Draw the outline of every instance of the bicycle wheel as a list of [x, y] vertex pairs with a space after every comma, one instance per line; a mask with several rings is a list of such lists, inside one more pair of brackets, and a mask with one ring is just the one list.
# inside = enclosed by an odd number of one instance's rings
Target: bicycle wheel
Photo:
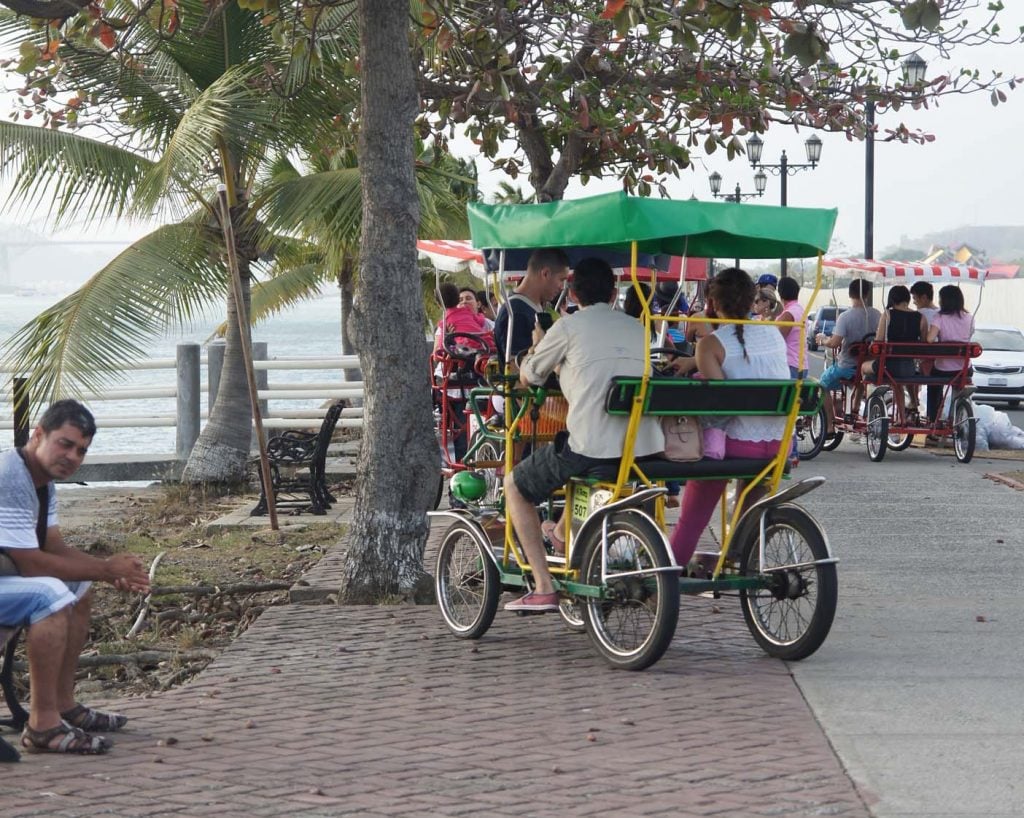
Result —
[[[895, 451], [902, 451], [909, 447], [913, 440], [913, 435], [909, 433], [900, 433], [890, 431], [887, 437], [887, 449]], [[900, 421], [901, 425], [908, 425], [909, 410], [905, 408], [902, 414], [897, 416], [894, 412], [889, 412], [893, 405], [890, 400], [886, 400], [887, 412], [892, 418]], [[890, 423], [890, 427], [894, 424]]]
[[974, 416], [973, 407], [969, 399], [961, 397], [957, 399], [954, 405], [953, 418], [954, 427], [953, 432], [954, 452], [959, 463], [967, 463], [972, 459], [976, 443], [977, 421]]
[[437, 601], [446, 624], [456, 636], [469, 639], [479, 638], [489, 629], [497, 610], [500, 591], [499, 571], [474, 532], [474, 527], [468, 522], [459, 521], [453, 524], [446, 532], [439, 547], [435, 575], [435, 588]]
[[[769, 509], [765, 523], [764, 566], [760, 564], [759, 527], [751, 527], [747, 539], [742, 545], [740, 571], [743, 575], [757, 575], [766, 570], [770, 583], [766, 588], [741, 590], [740, 599], [745, 621], [756, 642], [770, 656], [790, 661], [806, 658], [819, 648], [829, 633], [836, 611], [838, 587], [835, 564], [807, 564], [828, 557], [827, 547], [819, 529], [801, 507], [789, 506]], [[784, 566], [796, 566], [776, 571], [770, 569]]]
[[887, 446], [889, 421], [887, 415], [887, 408], [882, 396], [874, 395], [868, 400], [867, 409], [867, 421], [866, 436], [867, 448], [870, 459], [874, 462], [879, 462], [884, 458]]
[[[503, 488], [502, 481], [503, 465], [499, 467], [484, 467], [477, 470], [483, 475], [487, 487], [485, 493], [480, 501], [480, 505], [489, 506], [496, 506], [500, 499]], [[474, 456], [474, 462], [503, 463], [504, 459], [504, 448], [501, 444], [491, 440], [485, 440], [476, 450]]]
[[838, 447], [844, 438], [844, 432], [837, 430], [830, 436], [826, 436], [822, 443], [821, 449], [824, 451], [832, 451]]
[[[607, 524], [608, 548], [607, 566], [609, 574], [603, 598], [584, 597], [579, 602], [583, 622], [596, 648], [607, 662], [618, 669], [641, 670], [659, 660], [671, 642], [677, 623], [679, 604], [678, 573], [666, 572], [637, 576], [614, 577], [616, 573], [637, 571], [671, 565], [660, 530], [647, 518], [627, 512], [611, 514]], [[581, 576], [584, 583], [601, 586], [602, 560], [602, 525], [590, 530], [581, 546], [583, 552]]]
[[570, 631], [576, 633], [582, 633], [586, 631], [586, 626], [583, 620], [579, 604], [573, 599], [561, 598], [559, 602], [559, 613], [565, 627]]
[[825, 442], [827, 425], [826, 411], [823, 404], [814, 415], [798, 417], [795, 430], [797, 441], [797, 449], [800, 461], [811, 460], [819, 454]]
[[909, 447], [914, 439], [912, 433], [890, 433], [887, 438], [887, 448], [896, 451], [902, 451]]

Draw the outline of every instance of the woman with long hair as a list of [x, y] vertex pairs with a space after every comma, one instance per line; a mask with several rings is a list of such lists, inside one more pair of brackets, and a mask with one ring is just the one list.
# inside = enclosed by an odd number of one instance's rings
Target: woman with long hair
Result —
[[[788, 380], [789, 376], [785, 341], [775, 326], [767, 324], [741, 324], [725, 323], [697, 342], [696, 360], [699, 373], [708, 380], [740, 379]], [[683, 494], [679, 521], [672, 535], [671, 544], [677, 563], [684, 567], [692, 557], [701, 534], [706, 527], [725, 488], [727, 480], [687, 481]], [[725, 458], [769, 459], [777, 454], [786, 422], [785, 417], [741, 416], [732, 418], [725, 425]], [[750, 276], [740, 268], [729, 268], [720, 272], [709, 284], [709, 297], [713, 300], [717, 317], [727, 320], [749, 318], [757, 290]]]
[[[974, 316], [965, 310], [963, 294], [959, 287], [954, 285], [945, 285], [939, 291], [939, 312], [934, 317], [928, 330], [928, 340], [932, 342], [969, 342], [974, 334]], [[941, 406], [944, 388], [943, 384], [932, 384], [927, 387], [927, 410], [929, 422], [935, 423]], [[962, 359], [937, 359], [934, 365], [933, 375], [944, 374], [950, 377], [962, 368]]]

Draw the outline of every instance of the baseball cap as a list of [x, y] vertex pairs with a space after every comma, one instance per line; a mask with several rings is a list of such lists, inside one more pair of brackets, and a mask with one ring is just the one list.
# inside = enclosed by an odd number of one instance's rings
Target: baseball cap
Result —
[[778, 279], [774, 274], [763, 274], [757, 279], [756, 284], [759, 286], [766, 286], [777, 287]]

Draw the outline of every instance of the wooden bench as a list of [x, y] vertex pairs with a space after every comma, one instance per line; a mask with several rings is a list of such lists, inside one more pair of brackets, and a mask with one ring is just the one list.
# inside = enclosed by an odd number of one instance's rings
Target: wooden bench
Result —
[[[287, 508], [319, 515], [325, 514], [335, 500], [328, 490], [326, 482], [326, 458], [335, 427], [347, 402], [340, 400], [333, 403], [328, 410], [318, 432], [305, 432], [289, 430], [270, 439], [267, 446], [273, 492], [277, 509]], [[260, 500], [250, 516], [265, 515], [268, 510], [267, 495], [260, 469], [261, 491]]]
[[[21, 628], [0, 625], [0, 651], [2, 651], [2, 664], [0, 664], [0, 684], [11, 717], [0, 719], [0, 726], [7, 727], [20, 731], [28, 721], [28, 714], [21, 705], [14, 691], [13, 676], [14, 655], [18, 640], [22, 632]], [[0, 762], [10, 762], [19, 760], [19, 754], [15, 748], [0, 738]]]
[[[643, 415], [659, 417], [680, 416], [787, 416], [798, 396], [801, 402], [799, 414], [812, 416], [819, 410], [824, 393], [816, 381], [803, 381], [798, 393], [796, 380], [693, 380], [678, 378], [651, 378], [643, 406]], [[659, 457], [638, 458], [635, 465], [651, 480], [751, 479], [761, 473], [772, 461], [768, 459], [730, 458], [719, 460], [706, 458], [691, 462], [678, 462]], [[629, 416], [641, 379], [636, 377], [615, 377], [606, 398], [606, 411], [612, 415]], [[587, 476], [603, 480], [615, 479], [618, 469], [617, 462], [611, 461], [590, 471]]]

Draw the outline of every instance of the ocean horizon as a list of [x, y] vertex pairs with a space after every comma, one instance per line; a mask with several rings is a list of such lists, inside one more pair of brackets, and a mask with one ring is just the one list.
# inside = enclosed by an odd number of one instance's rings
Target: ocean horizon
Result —
[[[341, 356], [340, 293], [325, 294], [272, 317], [253, 328], [253, 341], [267, 343], [269, 358], [325, 358]], [[96, 454], [149, 453], [174, 455], [176, 430], [172, 427], [147, 427], [143, 428], [100, 428], [89, 452]], [[5, 344], [21, 326], [61, 298], [58, 294], [10, 295], [0, 295], [0, 338]], [[178, 343], [199, 342], [203, 356], [217, 326], [224, 321], [224, 316], [211, 313], [191, 325], [154, 339], [147, 347], [147, 358], [174, 358]], [[131, 415], [135, 416], [175, 414], [174, 397], [94, 402], [90, 407], [97, 416]], [[175, 386], [174, 369], [132, 371], [111, 384], [112, 388]], [[341, 381], [341, 370], [284, 371], [268, 371], [269, 384]], [[323, 401], [304, 399], [292, 401], [271, 401], [271, 409], [307, 409], [319, 406]], [[0, 405], [0, 419], [9, 420], [13, 415], [6, 382]], [[204, 363], [201, 373], [201, 412], [207, 412], [207, 371]], [[0, 432], [0, 449], [12, 446], [11, 431]]]

